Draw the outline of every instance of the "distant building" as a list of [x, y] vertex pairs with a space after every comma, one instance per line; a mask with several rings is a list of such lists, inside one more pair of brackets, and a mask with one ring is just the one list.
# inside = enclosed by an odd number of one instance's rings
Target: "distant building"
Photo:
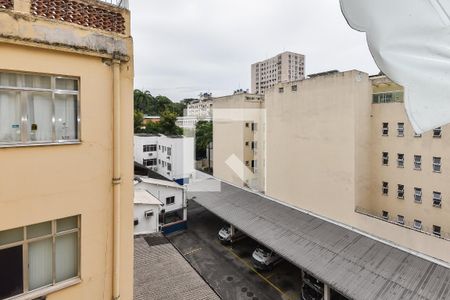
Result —
[[258, 176], [258, 171], [260, 158], [258, 157], [264, 152], [258, 151], [259, 147], [263, 148], [263, 144], [259, 145], [257, 140], [263, 140], [260, 135], [264, 133], [262, 126], [264, 117], [264, 96], [244, 93], [240, 93], [214, 99], [214, 117], [213, 135], [214, 157], [212, 164], [215, 176], [222, 179], [242, 187], [246, 186], [256, 190], [261, 190], [263, 185], [260, 181], [264, 178]]
[[255, 63], [251, 65], [251, 89], [252, 93], [260, 94], [264, 94], [265, 90], [281, 82], [288, 82], [297, 80], [301, 80], [305, 78], [305, 57], [304, 55], [292, 52], [284, 52], [274, 57]]
[[144, 125], [146, 125], [150, 123], [159, 123], [160, 121], [160, 116], [154, 116], [148, 115], [144, 115], [143, 122]]
[[208, 121], [206, 122], [212, 121], [212, 117], [206, 117], [199, 119], [198, 117], [194, 116], [185, 116], [183, 117], [178, 117], [176, 121], [176, 125], [184, 129], [194, 129], [196, 128], [196, 124], [200, 121]]
[[134, 158], [135, 162], [139, 163], [163, 176], [180, 184], [188, 183], [194, 172], [194, 138], [190, 137], [176, 136], [166, 136], [158, 134], [136, 134], [134, 137]]
[[[382, 75], [371, 76], [356, 70], [339, 73], [335, 70], [311, 75], [308, 79], [277, 84], [265, 92], [263, 101], [257, 103], [233, 96], [214, 99], [214, 176], [238, 186], [250, 186], [256, 179], [257, 185], [267, 196], [349, 226], [393, 244], [422, 254], [428, 258], [450, 261], [450, 252], [441, 250], [448, 248], [450, 239], [450, 208], [448, 201], [450, 194], [450, 175], [448, 146], [450, 142], [449, 125], [434, 129], [421, 135], [415, 134], [405, 112], [403, 88]], [[249, 107], [264, 108], [258, 124], [258, 117], [249, 118]], [[255, 167], [242, 171], [242, 164], [246, 165], [249, 160], [255, 160]], [[251, 141], [257, 142], [256, 153], [248, 152]], [[257, 124], [257, 131], [252, 133], [247, 126], [251, 121]], [[229, 109], [228, 113], [220, 114], [221, 108]]]
[[190, 102], [187, 106], [186, 112], [186, 116], [191, 117], [195, 117], [198, 119], [210, 118], [212, 115], [212, 111], [213, 99], [211, 98], [207, 98], [205, 99], [201, 99]]
[[[152, 209], [158, 201], [160, 206], [158, 212], [155, 207], [153, 216], [158, 216], [158, 223], [161, 231], [167, 234], [171, 232], [186, 228], [187, 213], [187, 209], [185, 191], [184, 187], [171, 180], [165, 179], [151, 178], [152, 174], [148, 174], [151, 177], [145, 176], [136, 177], [137, 183], [135, 183], [135, 202], [134, 206], [135, 230], [135, 234], [140, 233], [147, 233], [142, 231], [149, 231], [154, 229], [154, 224], [149, 224], [155, 220], [146, 216], [145, 212]], [[147, 197], [148, 194], [153, 197]]]

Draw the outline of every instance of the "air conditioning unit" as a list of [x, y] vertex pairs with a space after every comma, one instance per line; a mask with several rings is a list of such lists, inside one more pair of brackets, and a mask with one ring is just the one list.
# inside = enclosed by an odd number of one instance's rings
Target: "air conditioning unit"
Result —
[[149, 218], [153, 216], [154, 215], [154, 211], [152, 210], [148, 210], [144, 212], [144, 216], [147, 218]]

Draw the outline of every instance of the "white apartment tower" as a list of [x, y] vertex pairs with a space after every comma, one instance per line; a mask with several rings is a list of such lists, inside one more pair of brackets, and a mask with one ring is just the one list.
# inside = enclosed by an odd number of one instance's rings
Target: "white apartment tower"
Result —
[[304, 79], [305, 65], [305, 55], [287, 51], [279, 54], [273, 57], [260, 62], [255, 63], [251, 65], [251, 85], [252, 93], [260, 94], [264, 94], [265, 90], [281, 82], [287, 82]]

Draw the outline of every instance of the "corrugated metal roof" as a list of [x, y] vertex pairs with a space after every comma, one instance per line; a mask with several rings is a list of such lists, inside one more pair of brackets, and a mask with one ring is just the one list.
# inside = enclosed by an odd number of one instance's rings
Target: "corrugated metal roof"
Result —
[[195, 300], [217, 300], [221, 299], [217, 295], [184, 258], [165, 237], [159, 234], [144, 236], [134, 238], [134, 300], [172, 300], [176, 299]]
[[208, 185], [215, 184], [213, 179], [207, 179], [208, 184], [202, 183], [188, 190], [188, 198], [195, 196], [194, 200], [221, 218], [232, 224], [256, 240], [264, 244], [297, 266], [309, 272], [341, 293], [353, 299], [387, 299], [391, 300], [402, 299], [450, 299], [450, 269], [370, 238], [340, 226], [307, 214], [271, 200], [261, 195], [223, 183], [220, 190], [207, 190]]

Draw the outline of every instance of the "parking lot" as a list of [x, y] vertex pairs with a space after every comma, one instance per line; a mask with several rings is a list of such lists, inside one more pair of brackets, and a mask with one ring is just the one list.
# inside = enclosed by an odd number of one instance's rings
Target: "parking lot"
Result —
[[191, 200], [188, 211], [188, 230], [168, 236], [170, 240], [179, 250], [199, 273], [223, 299], [268, 300], [284, 299], [295, 300], [300, 299], [300, 284], [301, 272], [298, 268], [283, 260], [270, 272], [264, 272], [255, 270], [252, 265], [251, 260], [252, 253], [258, 244], [250, 238], [246, 237], [231, 246], [224, 246], [217, 240], [217, 234], [224, 222], [214, 215]]

